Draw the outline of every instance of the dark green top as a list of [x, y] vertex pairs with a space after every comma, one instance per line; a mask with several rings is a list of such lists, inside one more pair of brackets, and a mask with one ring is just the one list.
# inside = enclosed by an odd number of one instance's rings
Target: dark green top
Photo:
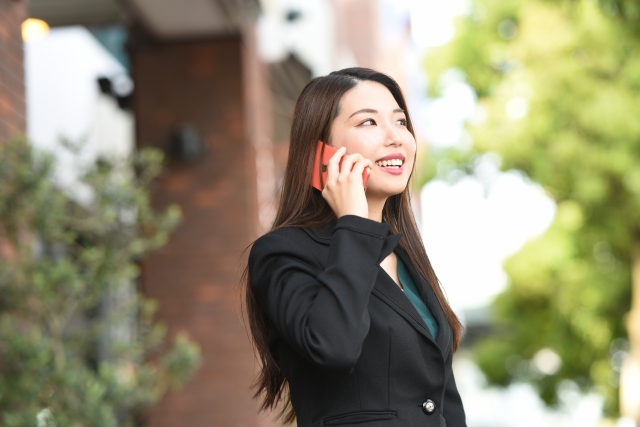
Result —
[[399, 279], [406, 295], [414, 306], [426, 324], [435, 340], [438, 338], [439, 326], [437, 322], [423, 300], [408, 270], [399, 257], [397, 257], [397, 270]]

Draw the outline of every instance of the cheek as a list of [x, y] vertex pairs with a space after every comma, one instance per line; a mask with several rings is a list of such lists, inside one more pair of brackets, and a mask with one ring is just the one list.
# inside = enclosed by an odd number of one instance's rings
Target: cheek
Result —
[[337, 149], [343, 146], [347, 149], [347, 154], [359, 153], [364, 157], [370, 159], [375, 155], [375, 144], [372, 144], [367, 138], [363, 138], [363, 135], [359, 135], [351, 137], [350, 138], [348, 134], [343, 140], [339, 142], [340, 146], [336, 146]]
[[411, 149], [407, 149], [407, 154], [412, 158], [410, 159], [414, 160], [416, 156], [416, 147], [414, 143], [413, 146], [412, 145]]
[[415, 140], [412, 137], [410, 140], [406, 141], [405, 146], [406, 153], [409, 161], [410, 168], [409, 172], [412, 172], [415, 165], [416, 148], [417, 148]]

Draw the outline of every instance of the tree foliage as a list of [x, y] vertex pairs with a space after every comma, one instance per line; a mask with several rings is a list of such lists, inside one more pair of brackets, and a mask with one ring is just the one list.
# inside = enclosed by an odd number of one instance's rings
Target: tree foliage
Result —
[[[594, 386], [604, 395], [608, 412], [617, 412], [617, 374], [620, 350], [624, 350], [624, 316], [630, 308], [632, 249], [640, 237], [640, 62], [639, 3], [633, 0], [613, 1], [474, 0], [470, 13], [459, 21], [457, 34], [450, 44], [434, 50], [426, 59], [427, 72], [433, 81], [450, 67], [461, 69], [478, 96], [478, 117], [469, 129], [474, 141], [473, 149], [457, 160], [463, 163], [486, 151], [500, 154], [503, 169], [519, 169], [541, 185], [558, 204], [557, 215], [550, 229], [509, 259], [505, 266], [509, 279], [508, 289], [495, 300], [494, 309], [500, 335], [479, 341], [474, 350], [480, 366], [492, 382], [503, 385], [517, 379], [536, 383], [545, 401], [553, 403], [559, 382], [567, 378], [586, 388]], [[542, 349], [552, 349], [563, 361], [559, 369], [541, 369], [534, 356]]]
[[88, 197], [80, 203], [53, 184], [54, 162], [52, 156], [37, 152], [22, 138], [0, 145], [0, 417], [2, 426], [91, 426], [100, 427], [133, 426], [142, 418], [144, 409], [156, 403], [169, 387], [179, 388], [200, 364], [199, 348], [183, 334], [178, 334], [172, 346], [165, 341], [165, 328], [154, 320], [155, 303], [136, 291], [135, 280], [139, 274], [137, 263], [145, 254], [164, 245], [180, 217], [178, 207], [171, 207], [163, 212], [155, 212], [150, 205], [149, 187], [160, 172], [162, 158], [159, 152], [145, 149], [130, 159], [116, 164], [102, 159], [84, 172], [80, 181]]

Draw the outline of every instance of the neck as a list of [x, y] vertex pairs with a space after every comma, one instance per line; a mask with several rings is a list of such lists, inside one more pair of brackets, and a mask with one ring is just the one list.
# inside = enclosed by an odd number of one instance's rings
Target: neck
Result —
[[368, 205], [368, 218], [375, 221], [382, 222], [382, 216], [384, 207], [386, 202], [386, 198], [380, 199], [367, 199]]

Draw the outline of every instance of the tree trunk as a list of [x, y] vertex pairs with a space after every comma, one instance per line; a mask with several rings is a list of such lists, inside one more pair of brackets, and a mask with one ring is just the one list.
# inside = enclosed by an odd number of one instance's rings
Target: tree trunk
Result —
[[636, 426], [640, 427], [640, 241], [636, 241], [634, 245], [632, 255], [632, 294], [631, 309], [627, 317], [627, 328], [630, 345], [630, 350], [622, 366], [620, 381], [620, 396], [621, 414], [636, 421]]

